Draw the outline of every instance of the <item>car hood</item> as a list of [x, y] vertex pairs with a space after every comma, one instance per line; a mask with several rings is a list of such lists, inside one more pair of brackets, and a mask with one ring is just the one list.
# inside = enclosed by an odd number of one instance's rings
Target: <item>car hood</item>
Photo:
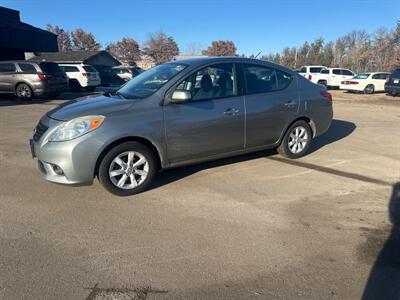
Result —
[[132, 101], [120, 98], [116, 96], [107, 97], [109, 96], [100, 95], [100, 96], [80, 98], [65, 103], [48, 112], [47, 116], [53, 119], [63, 121], [67, 121], [72, 119], [78, 117], [89, 115], [106, 115], [115, 112], [127, 109], [132, 105]]

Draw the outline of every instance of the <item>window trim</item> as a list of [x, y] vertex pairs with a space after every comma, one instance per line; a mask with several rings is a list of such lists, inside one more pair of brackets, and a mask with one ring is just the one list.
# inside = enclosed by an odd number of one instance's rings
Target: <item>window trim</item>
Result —
[[[288, 73], [277, 68], [270, 66], [260, 64], [248, 63], [240, 63], [242, 66], [243, 78], [244, 82], [245, 90], [243, 94], [244, 96], [249, 95], [265, 94], [270, 93], [279, 92], [285, 90], [291, 85], [294, 78], [293, 74]], [[275, 80], [277, 81], [277, 80], [276, 73], [277, 70], [287, 74], [291, 76], [289, 84], [284, 88], [277, 89], [275, 90], [262, 92], [250, 93], [248, 91], [248, 87], [246, 78], [245, 73], [245, 69], [244, 65], [253, 65], [258, 67], [262, 67], [274, 69], [275, 73]], [[277, 82], [277, 86], [279, 86], [278, 83], [279, 82]]]
[[[238, 90], [238, 66], [237, 68], [238, 63], [230, 61], [225, 62], [213, 62], [208, 64], [202, 65], [196, 68], [186, 75], [184, 75], [182, 79], [177, 80], [166, 92], [163, 100], [161, 105], [178, 105], [198, 102], [205, 101], [209, 101], [223, 99], [237, 97], [241, 95]], [[206, 99], [196, 100], [192, 100], [179, 103], [171, 103], [171, 97], [177, 86], [194, 74], [203, 69], [217, 65], [221, 65], [222, 64], [232, 64], [233, 66], [234, 78], [234, 82], [233, 91], [237, 90], [236, 91], [236, 95], [222, 97]], [[234, 88], [236, 83], [236, 89]]]

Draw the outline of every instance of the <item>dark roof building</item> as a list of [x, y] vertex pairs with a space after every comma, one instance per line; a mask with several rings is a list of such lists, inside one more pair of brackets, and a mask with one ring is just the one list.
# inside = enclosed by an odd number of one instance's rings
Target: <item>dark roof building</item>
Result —
[[7, 60], [24, 59], [24, 52], [38, 52], [42, 51], [51, 52], [58, 52], [57, 36], [54, 34], [27, 24], [20, 21], [19, 11], [14, 10], [3, 7], [0, 7], [0, 60]]
[[87, 64], [102, 68], [103, 67], [111, 67], [121, 65], [121, 63], [112, 56], [109, 52], [105, 51], [66, 51], [68, 52], [45, 53], [40, 53], [40, 55], [32, 57], [28, 60], [35, 61], [50, 61], [58, 63]]

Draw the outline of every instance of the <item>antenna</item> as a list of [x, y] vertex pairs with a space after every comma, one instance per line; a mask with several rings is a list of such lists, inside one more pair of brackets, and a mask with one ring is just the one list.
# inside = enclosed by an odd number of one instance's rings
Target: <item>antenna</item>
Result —
[[260, 55], [262, 51], [261, 51], [253, 58], [255, 59]]

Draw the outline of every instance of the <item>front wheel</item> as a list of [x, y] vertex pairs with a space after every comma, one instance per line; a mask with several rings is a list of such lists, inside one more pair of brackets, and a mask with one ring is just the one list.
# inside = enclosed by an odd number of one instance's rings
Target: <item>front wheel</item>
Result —
[[299, 120], [292, 124], [286, 132], [277, 150], [282, 156], [293, 159], [299, 158], [305, 155], [310, 145], [312, 137], [312, 132], [310, 127], [308, 123], [302, 120]]
[[136, 194], [144, 191], [148, 189], [153, 181], [157, 171], [157, 164], [153, 153], [145, 146], [136, 142], [126, 142], [111, 149], [103, 158], [99, 168], [98, 177], [101, 184], [111, 193], [120, 196], [127, 196]]

